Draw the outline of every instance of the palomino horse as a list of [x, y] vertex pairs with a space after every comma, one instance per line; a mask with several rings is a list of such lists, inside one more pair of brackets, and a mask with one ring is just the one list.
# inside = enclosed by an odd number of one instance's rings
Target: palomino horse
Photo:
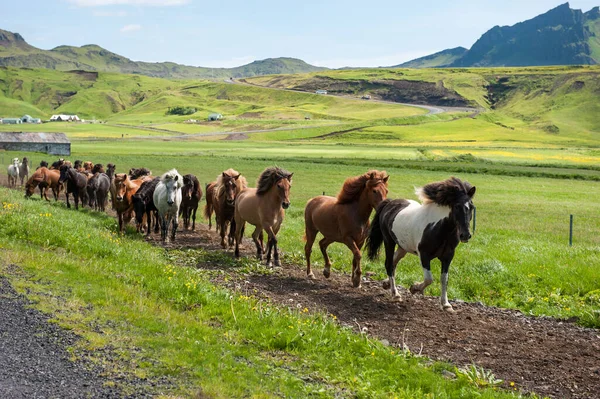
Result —
[[182, 200], [180, 211], [180, 216], [183, 216], [184, 222], [184, 228], [187, 230], [190, 226], [190, 218], [192, 223], [191, 227], [192, 231], [195, 230], [196, 213], [198, 208], [198, 205], [202, 197], [202, 191], [198, 179], [192, 174], [183, 175]]
[[307, 274], [308, 278], [314, 278], [310, 263], [312, 248], [318, 231], [325, 237], [318, 242], [325, 262], [323, 273], [327, 279], [330, 275], [331, 262], [327, 252], [327, 247], [334, 242], [344, 243], [353, 252], [352, 275], [352, 282], [354, 287], [359, 287], [361, 282], [361, 249], [367, 236], [369, 227], [369, 219], [373, 209], [383, 200], [387, 197], [388, 190], [387, 188], [389, 176], [383, 171], [371, 170], [363, 175], [347, 178], [337, 198], [329, 196], [318, 196], [309, 200], [305, 209], [305, 253], [307, 265]]
[[35, 188], [39, 185], [41, 198], [44, 198], [49, 201], [47, 194], [48, 188], [52, 189], [54, 195], [55, 201], [57, 201], [61, 190], [63, 186], [59, 181], [60, 177], [60, 172], [57, 170], [50, 170], [45, 167], [39, 167], [27, 181], [25, 187], [26, 189], [25, 196], [30, 197], [34, 192]]
[[71, 207], [69, 200], [69, 194], [72, 194], [75, 204], [75, 208], [78, 209], [79, 205], [79, 201], [81, 198], [82, 206], [83, 208], [87, 199], [87, 193], [86, 189], [87, 181], [87, 177], [83, 174], [79, 172], [74, 168], [67, 165], [68, 164], [63, 164], [60, 168], [60, 177], [59, 182], [63, 184], [66, 180], [66, 188], [65, 193], [67, 208]]
[[289, 195], [291, 186], [293, 173], [277, 167], [271, 167], [264, 170], [258, 179], [257, 188], [245, 188], [237, 197], [235, 203], [235, 221], [236, 225], [235, 246], [235, 256], [239, 258], [239, 247], [243, 234], [246, 221], [256, 227], [252, 237], [257, 249], [257, 257], [262, 261], [263, 250], [261, 241], [263, 229], [267, 232], [268, 238], [266, 263], [271, 267], [271, 250], [275, 251], [273, 255], [275, 266], [280, 266], [279, 256], [276, 236], [285, 217], [285, 211], [290, 205]]
[[169, 225], [172, 224], [171, 241], [175, 241], [178, 222], [179, 209], [182, 201], [181, 187], [183, 186], [183, 179], [176, 169], [172, 169], [162, 175], [153, 195], [154, 204], [157, 208], [161, 225], [161, 237], [164, 244], [167, 240], [168, 236]]
[[159, 233], [159, 223], [157, 210], [154, 205], [153, 194], [161, 178], [156, 177], [155, 179], [145, 181], [140, 187], [132, 198], [133, 207], [135, 214], [137, 232], [141, 233], [143, 229], [144, 216], [146, 216], [147, 226], [146, 236], [150, 235], [151, 231], [152, 219], [154, 219], [155, 227], [154, 232]]
[[29, 162], [27, 157], [24, 157], [22, 161], [19, 165], [19, 174], [21, 183], [21, 187], [25, 183], [23, 182], [28, 180], [30, 171]]
[[414, 201], [401, 199], [384, 201], [378, 206], [367, 242], [369, 259], [375, 259], [383, 241], [385, 248], [385, 263], [388, 279], [384, 284], [384, 288], [390, 288], [392, 296], [400, 299], [395, 283], [395, 270], [398, 262], [408, 253], [417, 254], [420, 258], [425, 281], [413, 284], [410, 288], [411, 293], [419, 292], [423, 294], [424, 289], [432, 283], [433, 279], [430, 269], [430, 261], [436, 258], [441, 260], [441, 292], [440, 301], [443, 309], [452, 312], [452, 307], [447, 298], [448, 270], [459, 242], [467, 243], [471, 236], [469, 229], [474, 207], [472, 199], [477, 189], [473, 186], [454, 177], [447, 180], [428, 184], [415, 192], [423, 204]]
[[113, 208], [117, 213], [117, 217], [119, 225], [119, 231], [123, 233], [126, 225], [130, 222], [133, 216], [133, 207], [132, 196], [136, 193], [143, 182], [152, 179], [147, 177], [143, 179], [130, 180], [127, 174], [123, 173], [124, 174], [115, 174], [113, 183], [111, 185], [112, 204]]
[[8, 166], [7, 170], [9, 187], [16, 187], [17, 181], [19, 178], [19, 162], [18, 158], [13, 158], [12, 161], [11, 165]]
[[[218, 176], [214, 190], [214, 196], [212, 200], [212, 205], [215, 212], [217, 231], [220, 231], [222, 248], [233, 245], [235, 230], [235, 222], [234, 218], [236, 197], [241, 191], [247, 187], [247, 181], [241, 174], [233, 169], [228, 169]], [[231, 224], [228, 241], [226, 241], [227, 229], [229, 224]]]
[[[204, 214], [205, 218], [209, 220], [209, 231], [212, 227], [212, 214], [214, 210], [213, 201], [214, 203], [214, 196], [216, 181], [208, 183], [205, 187], [206, 199], [206, 204], [204, 208]], [[218, 232], [218, 225], [216, 225], [216, 229]]]

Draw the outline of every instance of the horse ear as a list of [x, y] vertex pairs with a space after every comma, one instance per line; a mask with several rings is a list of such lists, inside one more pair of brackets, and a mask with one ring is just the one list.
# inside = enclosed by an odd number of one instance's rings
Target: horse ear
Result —
[[233, 176], [233, 179], [236, 180], [240, 177], [241, 174], [237, 174], [236, 176]]
[[383, 182], [387, 184], [387, 183], [389, 179], [389, 175], [387, 175], [383, 178]]
[[176, 181], [178, 181], [178, 177], [180, 176], [176, 175], [174, 179]]
[[476, 191], [476, 187], [474, 185], [468, 192], [468, 196], [472, 198], [474, 195]]
[[290, 181], [291, 183], [292, 177], [294, 173], [289, 173], [291, 174], [287, 177], [288, 181]]
[[227, 177], [227, 174], [224, 172], [222, 172], [222, 176], [225, 177]]
[[373, 179], [375, 176], [375, 172], [371, 172], [369, 175], [369, 179]]

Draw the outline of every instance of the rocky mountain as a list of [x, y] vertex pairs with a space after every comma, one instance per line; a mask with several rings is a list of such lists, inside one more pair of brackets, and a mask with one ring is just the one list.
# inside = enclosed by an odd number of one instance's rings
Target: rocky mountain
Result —
[[568, 2], [532, 19], [510, 26], [495, 26], [480, 37], [472, 47], [461, 56], [447, 63], [435, 62], [431, 65], [427, 62], [417, 62], [429, 58], [435, 60], [437, 54], [444, 54], [455, 49], [447, 50], [403, 64], [400, 66], [413, 65], [417, 68], [422, 67], [483, 67], [516, 66], [568, 65], [583, 64], [600, 64], [600, 8], [596, 7], [585, 13], [580, 10], [571, 9]]
[[0, 66], [6, 66], [63, 70], [80, 70], [114, 72], [145, 75], [154, 77], [169, 78], [212, 78], [247, 77], [270, 74], [281, 74], [311, 72], [328, 68], [316, 67], [296, 58], [272, 58], [256, 61], [249, 64], [233, 68], [212, 68], [188, 66], [169, 62], [153, 63], [133, 61], [96, 45], [85, 45], [80, 47], [70, 46], [59, 46], [50, 50], [45, 50], [29, 45], [20, 34], [0, 30]]

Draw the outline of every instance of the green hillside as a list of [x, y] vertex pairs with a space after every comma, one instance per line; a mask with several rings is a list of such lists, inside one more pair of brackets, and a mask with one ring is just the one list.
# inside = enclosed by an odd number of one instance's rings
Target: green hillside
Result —
[[207, 68], [182, 65], [171, 62], [151, 63], [134, 61], [93, 44], [79, 47], [71, 46], [59, 46], [50, 50], [43, 50], [29, 45], [21, 35], [0, 29], [0, 66], [9, 66], [23, 68], [44, 68], [64, 71], [77, 70], [112, 72], [131, 74], [139, 74], [154, 77], [186, 79], [216, 79], [245, 77], [268, 74], [280, 74], [309, 72], [327, 69], [310, 65], [301, 60], [292, 58], [272, 58], [256, 61], [249, 64], [233, 68]]
[[423, 57], [418, 58], [393, 67], [391, 68], [432, 68], [448, 66], [464, 55], [468, 50], [463, 47], [457, 47], [452, 49], [448, 49]]

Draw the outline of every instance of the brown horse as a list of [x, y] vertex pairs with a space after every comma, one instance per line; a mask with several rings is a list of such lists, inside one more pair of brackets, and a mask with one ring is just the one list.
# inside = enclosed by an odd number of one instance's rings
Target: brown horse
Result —
[[129, 179], [128, 174], [122, 173], [124, 174], [115, 174], [113, 184], [114, 195], [112, 198], [113, 209], [115, 209], [117, 213], [117, 217], [119, 225], [119, 231], [123, 233], [126, 225], [130, 222], [133, 216], [133, 203], [132, 198], [140, 187], [144, 181], [153, 179], [149, 177], [133, 180]]
[[257, 188], [246, 188], [239, 193], [235, 202], [235, 221], [236, 225], [235, 246], [235, 256], [239, 258], [239, 247], [243, 234], [246, 221], [256, 227], [252, 237], [257, 249], [257, 257], [262, 261], [263, 249], [261, 240], [263, 229], [267, 232], [268, 238], [266, 263], [271, 267], [271, 250], [275, 251], [273, 255], [275, 266], [280, 266], [279, 256], [276, 236], [285, 217], [285, 211], [290, 205], [289, 195], [291, 187], [293, 173], [277, 167], [271, 167], [264, 170], [258, 179]]
[[[206, 197], [206, 204], [204, 208], [204, 214], [205, 218], [209, 220], [209, 231], [212, 227], [212, 219], [211, 219], [214, 208], [213, 204], [216, 181], [208, 183], [205, 187]], [[218, 233], [218, 225], [216, 225], [216, 229]]]
[[183, 175], [182, 200], [180, 210], [180, 216], [183, 216], [184, 222], [184, 228], [187, 230], [190, 226], [190, 219], [191, 221], [191, 227], [192, 231], [195, 230], [195, 224], [197, 208], [202, 196], [202, 192], [199, 180], [192, 174]]
[[[234, 217], [236, 196], [247, 187], [247, 181], [241, 174], [233, 169], [228, 169], [218, 176], [214, 190], [212, 204], [215, 214], [217, 230], [220, 231], [222, 248], [226, 248], [234, 244], [235, 222]], [[227, 233], [227, 226], [231, 224], [228, 241], [224, 240]]]
[[54, 195], [55, 201], [57, 201], [63, 186], [59, 181], [60, 177], [60, 172], [57, 170], [50, 170], [45, 167], [39, 167], [26, 182], [25, 189], [26, 187], [25, 196], [29, 197], [33, 195], [35, 189], [39, 184], [41, 198], [44, 198], [49, 201], [47, 194], [48, 188], [52, 189]]
[[388, 191], [387, 187], [389, 176], [383, 171], [372, 170], [362, 175], [346, 179], [340, 192], [336, 198], [328, 196], [318, 196], [309, 200], [305, 209], [305, 253], [307, 265], [307, 274], [308, 278], [314, 278], [310, 261], [312, 249], [317, 233], [321, 232], [324, 237], [319, 244], [325, 263], [323, 273], [326, 278], [330, 277], [331, 262], [326, 251], [328, 246], [335, 241], [345, 244], [353, 253], [352, 280], [354, 287], [360, 287], [361, 279], [361, 249], [368, 234], [369, 226], [369, 219], [372, 211], [382, 201], [386, 199]]
[[83, 168], [85, 172], [89, 172], [91, 173], [94, 166], [93, 162], [89, 161], [85, 161], [87, 162], [83, 162]]

